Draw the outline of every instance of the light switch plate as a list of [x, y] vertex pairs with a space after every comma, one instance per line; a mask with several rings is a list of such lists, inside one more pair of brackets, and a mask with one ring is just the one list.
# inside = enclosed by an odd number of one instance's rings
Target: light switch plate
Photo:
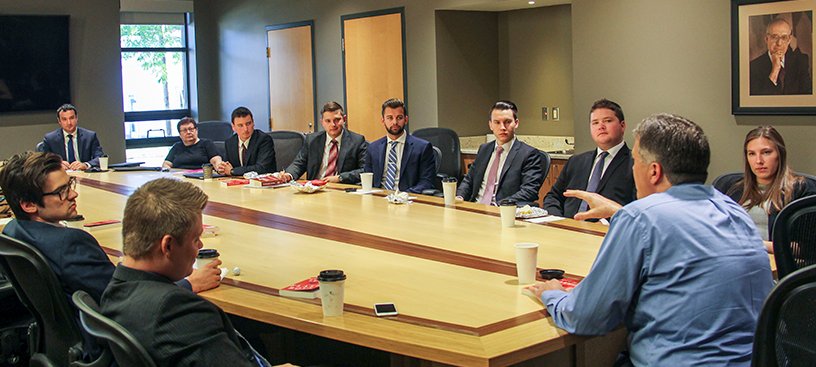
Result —
[[553, 107], [552, 110], [552, 118], [554, 121], [558, 121], [560, 118], [559, 107]]
[[547, 121], [549, 118], [548, 111], [548, 107], [542, 107], [542, 119], [543, 121]]

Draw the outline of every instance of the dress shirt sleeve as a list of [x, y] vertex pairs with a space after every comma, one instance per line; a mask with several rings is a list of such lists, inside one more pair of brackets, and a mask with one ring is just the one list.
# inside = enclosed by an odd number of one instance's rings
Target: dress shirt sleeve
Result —
[[644, 264], [647, 263], [648, 249], [644, 244], [648, 243], [642, 227], [631, 214], [622, 209], [613, 217], [614, 221], [605, 237], [598, 255], [588, 275], [571, 292], [557, 291], [543, 291], [541, 298], [557, 326], [571, 333], [582, 335], [600, 335], [612, 331], [623, 322], [639, 289], [645, 274]]

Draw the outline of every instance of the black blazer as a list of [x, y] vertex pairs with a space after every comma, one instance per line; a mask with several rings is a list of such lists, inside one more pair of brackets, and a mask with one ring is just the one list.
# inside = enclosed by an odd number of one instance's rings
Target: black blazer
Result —
[[[99, 159], [104, 153], [95, 132], [78, 126], [75, 133], [75, 138], [77, 142], [78, 149], [77, 153], [80, 162], [88, 163], [92, 166], [99, 167]], [[44, 136], [43, 145], [44, 152], [49, 152], [57, 154], [65, 161], [67, 160], [65, 145], [65, 140], [62, 128], [58, 128], [48, 133]]]
[[[577, 213], [582, 200], [575, 198], [567, 198], [562, 194], [568, 189], [586, 190], [593, 163], [598, 149], [596, 149], [573, 156], [566, 163], [557, 180], [544, 200], [544, 207], [550, 214], [572, 218]], [[636, 199], [636, 191], [632, 171], [633, 162], [630, 149], [625, 143], [613, 159], [599, 182], [597, 193], [622, 205], [628, 204]]]
[[770, 58], [766, 52], [761, 55], [750, 62], [749, 68], [750, 76], [750, 95], [778, 95], [782, 94], [786, 95], [807, 94], [812, 94], [812, 83], [811, 76], [808, 70], [809, 64], [809, 59], [807, 55], [802, 53], [798, 50], [794, 51], [789, 47], [785, 55], [785, 70], [784, 89], [779, 84], [774, 85], [768, 77], [772, 68], [772, 64]]
[[119, 265], [102, 297], [101, 308], [102, 313], [120, 324], [126, 329], [142, 344], [157, 366], [199, 366], [203, 365], [240, 367], [257, 367], [252, 350], [237, 334], [226, 314], [219, 307], [188, 290], [175, 286], [171, 280], [160, 275], [134, 269]]
[[255, 171], [260, 174], [273, 172], [277, 171], [273, 138], [260, 130], [256, 129], [251, 136], [249, 145], [247, 151], [248, 155], [247, 166], [242, 168], [238, 148], [238, 137], [236, 133], [225, 141], [226, 156], [225, 160], [230, 162], [233, 168], [230, 174], [234, 176], [241, 176], [247, 172]]
[[[420, 193], [424, 190], [434, 188], [433, 182], [436, 172], [435, 160], [432, 145], [426, 141], [408, 134], [402, 156], [399, 173], [400, 177], [398, 185], [399, 190], [414, 193]], [[386, 162], [387, 136], [370, 143], [367, 151], [364, 172], [373, 172], [372, 187], [381, 187], [384, 167]]]
[[[345, 129], [343, 133], [338, 154], [337, 171], [343, 183], [355, 184], [360, 182], [359, 174], [363, 171], [365, 164], [365, 158], [368, 145], [363, 136]], [[298, 179], [305, 171], [309, 180], [318, 179], [323, 158], [327, 136], [326, 132], [317, 132], [307, 135], [305, 143], [294, 160], [286, 170], [293, 178]]]
[[[538, 194], [544, 179], [542, 165], [542, 155], [538, 150], [519, 140], [516, 140], [507, 155], [495, 192], [496, 202], [506, 198], [515, 200], [519, 206], [528, 205], [537, 206]], [[496, 145], [495, 141], [480, 145], [475, 161], [457, 189], [457, 195], [462, 197], [467, 201], [475, 201], [486, 174], [486, 169]]]

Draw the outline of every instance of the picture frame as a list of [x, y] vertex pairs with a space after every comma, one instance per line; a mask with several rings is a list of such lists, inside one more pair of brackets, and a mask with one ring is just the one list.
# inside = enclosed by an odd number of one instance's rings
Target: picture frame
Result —
[[816, 8], [816, 0], [731, 0], [732, 93], [732, 114], [737, 115], [805, 115], [816, 114], [816, 99], [813, 74], [815, 42], [813, 15]]

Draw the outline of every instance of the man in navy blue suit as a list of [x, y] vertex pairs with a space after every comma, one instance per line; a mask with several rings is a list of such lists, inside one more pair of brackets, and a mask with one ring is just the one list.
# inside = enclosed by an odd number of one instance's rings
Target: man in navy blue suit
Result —
[[427, 141], [412, 136], [405, 131], [405, 127], [408, 122], [407, 110], [403, 101], [394, 97], [384, 102], [381, 110], [382, 122], [386, 130], [386, 136], [371, 143], [367, 151], [364, 172], [373, 172], [372, 186], [384, 188], [388, 190], [396, 190], [414, 193], [421, 193], [424, 189], [433, 189], [433, 179], [436, 173], [435, 161], [432, 145]]
[[76, 107], [70, 104], [64, 104], [57, 109], [57, 115], [60, 128], [46, 134], [43, 139], [42, 148], [44, 152], [50, 152], [59, 155], [62, 159], [62, 164], [65, 169], [76, 170], [86, 170], [90, 168], [99, 166], [99, 159], [104, 153], [95, 132], [87, 129], [81, 128], [77, 126], [78, 118]]

